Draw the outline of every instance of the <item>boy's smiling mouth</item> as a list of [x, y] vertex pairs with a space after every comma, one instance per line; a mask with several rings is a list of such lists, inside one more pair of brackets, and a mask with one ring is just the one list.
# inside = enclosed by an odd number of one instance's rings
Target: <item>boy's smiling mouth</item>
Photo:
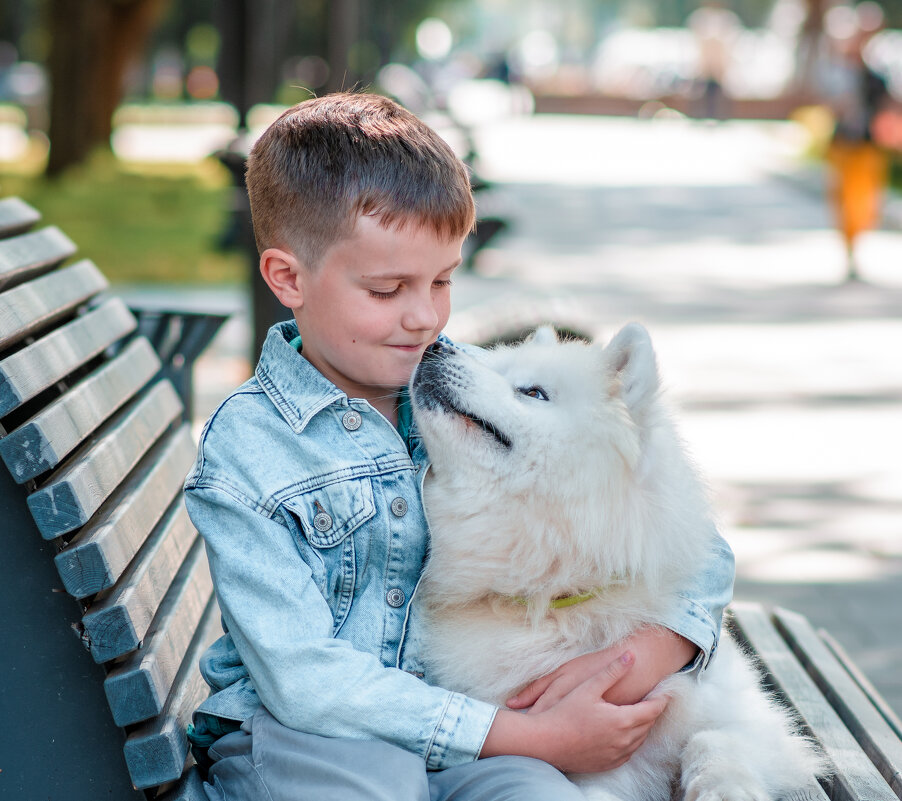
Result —
[[394, 344], [390, 344], [389, 347], [395, 348], [404, 351], [413, 352], [424, 349], [430, 343], [419, 343], [421, 344], [408, 345]]

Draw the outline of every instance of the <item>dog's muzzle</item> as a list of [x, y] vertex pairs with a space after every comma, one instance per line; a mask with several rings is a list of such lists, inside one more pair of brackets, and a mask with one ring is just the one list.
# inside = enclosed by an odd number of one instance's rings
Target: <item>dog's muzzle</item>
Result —
[[410, 390], [414, 407], [432, 411], [438, 410], [467, 419], [478, 426], [504, 448], [509, 449], [513, 447], [511, 439], [490, 422], [464, 409], [461, 400], [461, 390], [466, 387], [468, 377], [455, 358], [463, 355], [460, 350], [442, 342], [436, 342], [427, 349], [411, 380]]

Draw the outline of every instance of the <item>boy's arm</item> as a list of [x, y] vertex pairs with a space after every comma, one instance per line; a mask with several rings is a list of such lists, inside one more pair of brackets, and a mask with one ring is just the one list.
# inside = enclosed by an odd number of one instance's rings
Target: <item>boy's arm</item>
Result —
[[228, 629], [262, 704], [285, 726], [323, 736], [386, 740], [422, 756], [430, 769], [444, 768], [476, 759], [497, 710], [494, 706], [432, 686], [397, 668], [386, 668], [374, 655], [356, 650], [348, 641], [333, 637], [333, 616], [286, 526], [251, 507], [223, 486], [188, 487], [185, 498], [193, 522], [204, 537], [218, 602]]
[[612, 648], [578, 657], [552, 673], [532, 683], [507, 703], [513, 709], [529, 709], [533, 712], [544, 712], [578, 685], [605, 668], [623, 650], [628, 649], [635, 654], [635, 667], [605, 692], [606, 700], [619, 704], [634, 703], [643, 698], [663, 679], [690, 664], [701, 674], [716, 650], [720, 632], [723, 610], [732, 598], [735, 566], [732, 550], [719, 533], [715, 531], [708, 560], [688, 587], [678, 593], [668, 613], [658, 627], [646, 627]]

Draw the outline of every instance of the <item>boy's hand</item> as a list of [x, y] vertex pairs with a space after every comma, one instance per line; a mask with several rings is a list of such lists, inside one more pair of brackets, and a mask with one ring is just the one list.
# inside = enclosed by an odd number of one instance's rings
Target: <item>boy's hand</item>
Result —
[[624, 764], [645, 740], [651, 727], [665, 708], [669, 699], [663, 695], [631, 705], [617, 706], [604, 700], [603, 695], [628, 673], [634, 662], [633, 654], [627, 652], [577, 686], [544, 711], [529, 715], [522, 715], [503, 709], [499, 710], [483, 746], [481, 758], [510, 753], [540, 758], [566, 772], [595, 772], [609, 770]]
[[679, 670], [693, 658], [699, 649], [693, 643], [667, 629], [650, 627], [641, 630], [622, 643], [607, 649], [577, 657], [546, 676], [534, 681], [506, 703], [513, 710], [526, 710], [532, 714], [546, 711], [576, 687], [604, 669], [626, 648], [636, 655], [634, 667], [604, 693], [605, 700], [614, 704], [634, 704], [643, 698], [663, 679]]

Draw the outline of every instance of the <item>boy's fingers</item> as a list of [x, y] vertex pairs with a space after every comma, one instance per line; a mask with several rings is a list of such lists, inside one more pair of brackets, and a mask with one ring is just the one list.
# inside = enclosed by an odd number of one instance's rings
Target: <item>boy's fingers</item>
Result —
[[533, 682], [526, 687], [506, 702], [507, 706], [512, 709], [520, 709], [532, 706], [538, 700], [551, 684], [553, 680], [553, 674], [549, 674]]
[[593, 696], [600, 699], [608, 689], [618, 682], [631, 668], [634, 662], [634, 657], [632, 653], [627, 651], [611, 662], [601, 672], [589, 679], [582, 685], [592, 692]]
[[639, 715], [636, 723], [653, 723], [663, 712], [670, 700], [669, 696], [661, 694], [639, 702], [632, 707]]

